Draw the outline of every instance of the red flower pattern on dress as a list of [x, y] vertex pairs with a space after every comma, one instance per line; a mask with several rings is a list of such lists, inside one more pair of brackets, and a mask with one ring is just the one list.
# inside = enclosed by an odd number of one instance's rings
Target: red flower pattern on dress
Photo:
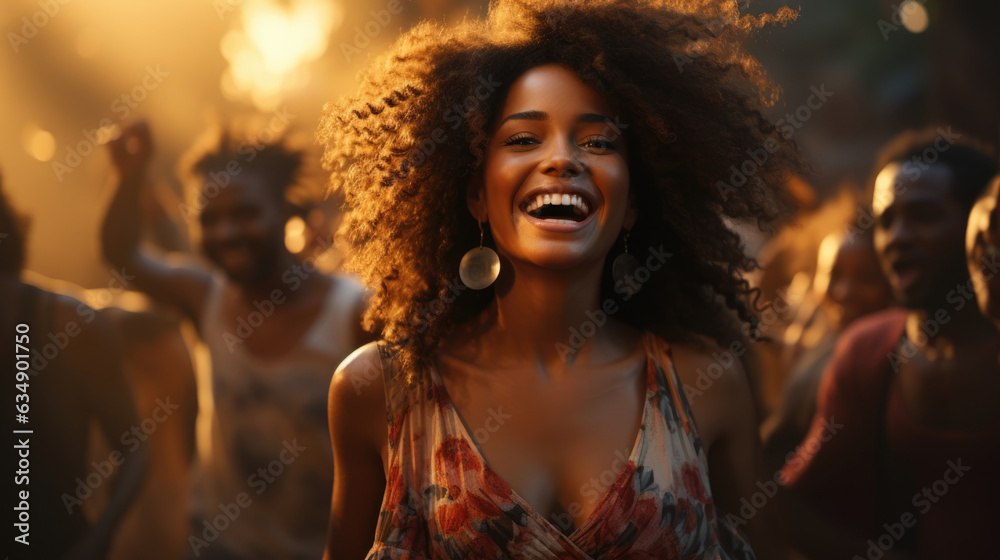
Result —
[[480, 484], [486, 495], [492, 498], [507, 499], [509, 494], [507, 486], [493, 470], [487, 466], [482, 472], [480, 478]]
[[438, 506], [437, 511], [437, 520], [443, 534], [454, 534], [465, 528], [470, 519], [467, 507], [462, 503], [445, 503]]
[[696, 527], [697, 523], [697, 512], [691, 502], [684, 498], [680, 498], [677, 503], [677, 508], [679, 515], [684, 519], [683, 533], [691, 533]]
[[[595, 513], [600, 513], [601, 517], [624, 521], [630, 520], [637, 500], [635, 487], [633, 483], [636, 467], [632, 461], [628, 461], [619, 475], [607, 490], [595, 509]], [[602, 523], [598, 531], [597, 542], [604, 544], [614, 542], [620, 532], [621, 528], [619, 523]], [[601, 512], [596, 511], [609, 506], [605, 511]]]
[[638, 528], [644, 528], [652, 521], [659, 518], [661, 510], [659, 496], [653, 492], [648, 492], [641, 495], [637, 501], [632, 516], [633, 521]]
[[466, 493], [465, 498], [471, 515], [476, 518], [484, 519], [499, 516], [502, 512], [501, 508], [495, 503], [487, 499], [473, 493]]
[[480, 559], [495, 558], [499, 556], [502, 552], [498, 545], [486, 534], [482, 533], [477, 533], [476, 537], [470, 544], [468, 557]]
[[386, 502], [394, 506], [405, 502], [407, 498], [407, 488], [405, 482], [401, 474], [399, 465], [393, 465], [386, 480], [386, 494], [387, 498]]
[[467, 439], [455, 437], [447, 437], [438, 447], [435, 457], [435, 468], [439, 470], [454, 471], [478, 471], [481, 467], [480, 461], [473, 450], [471, 443]]
[[383, 511], [379, 517], [376, 540], [366, 560], [443, 560], [529, 558], [548, 560], [638, 559], [643, 560], [711, 558], [725, 560], [753, 560], [754, 556], [742, 536], [715, 507], [707, 479], [707, 462], [680, 383], [671, 364], [667, 344], [647, 333], [644, 337], [648, 355], [644, 428], [634, 455], [622, 468], [580, 530], [563, 533], [515, 493], [486, 463], [468, 436], [442, 382], [433, 371], [422, 387], [389, 393], [403, 395], [399, 401], [387, 402], [390, 437], [389, 467]]
[[708, 493], [703, 482], [701, 473], [696, 465], [692, 463], [686, 463], [682, 465], [681, 473], [685, 489], [688, 495], [701, 502], [706, 502], [710, 501]]
[[394, 416], [389, 424], [388, 442], [392, 445], [398, 445], [402, 429], [403, 423], [408, 418], [409, 407], [407, 407]]

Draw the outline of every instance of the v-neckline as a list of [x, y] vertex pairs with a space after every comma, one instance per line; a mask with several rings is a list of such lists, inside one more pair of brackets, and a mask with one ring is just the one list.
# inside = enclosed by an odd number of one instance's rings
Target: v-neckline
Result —
[[646, 355], [643, 374], [645, 388], [640, 426], [628, 458], [585, 521], [568, 534], [556, 527], [523, 498], [491, 467], [477, 441], [468, 427], [464, 418], [449, 394], [434, 360], [429, 367], [434, 383], [438, 384], [447, 402], [445, 406], [458, 420], [457, 424], [462, 433], [458, 435], [470, 442], [470, 446], [485, 470], [490, 471], [508, 493], [512, 501], [528, 515], [558, 538], [570, 543], [580, 553], [588, 557], [584, 551], [580, 549], [574, 539], [588, 530], [599, 520], [600, 516], [614, 498], [612, 493], [621, 484], [621, 479], [629, 470], [629, 463], [635, 464], [642, 447], [644, 436], [647, 431], [647, 423], [650, 419], [651, 398], [657, 393], [651, 386], [656, 380], [653, 371], [655, 364], [652, 354], [651, 342], [647, 339], [650, 333], [643, 333], [640, 338]]

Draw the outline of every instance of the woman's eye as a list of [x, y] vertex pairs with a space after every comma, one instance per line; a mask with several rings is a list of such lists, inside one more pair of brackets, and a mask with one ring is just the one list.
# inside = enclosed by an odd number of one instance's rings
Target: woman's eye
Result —
[[538, 142], [531, 134], [519, 134], [507, 139], [504, 143], [505, 146], [509, 146], [513, 145], [518, 146], [524, 146], [533, 144]]
[[617, 144], [612, 140], [603, 136], [590, 136], [583, 139], [580, 145], [598, 152], [610, 152], [617, 149]]

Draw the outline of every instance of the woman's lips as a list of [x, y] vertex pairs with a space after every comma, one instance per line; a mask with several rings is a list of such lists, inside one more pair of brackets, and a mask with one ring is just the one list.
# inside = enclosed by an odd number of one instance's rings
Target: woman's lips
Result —
[[522, 210], [537, 217], [542, 217], [540, 214], [556, 211], [570, 215], [566, 218], [577, 222], [589, 215], [591, 206], [586, 197], [575, 194], [556, 194], [542, 193], [525, 200], [522, 204]]
[[518, 207], [520, 211], [531, 224], [543, 230], [562, 233], [577, 231], [586, 225], [596, 212], [596, 204], [584, 193], [578, 191], [542, 190], [531, 196], [526, 197]]
[[534, 226], [546, 231], [561, 233], [571, 233], [582, 229], [593, 220], [596, 213], [592, 211], [587, 217], [580, 221], [576, 221], [568, 219], [545, 219], [532, 216], [522, 209], [521, 213], [528, 222]]

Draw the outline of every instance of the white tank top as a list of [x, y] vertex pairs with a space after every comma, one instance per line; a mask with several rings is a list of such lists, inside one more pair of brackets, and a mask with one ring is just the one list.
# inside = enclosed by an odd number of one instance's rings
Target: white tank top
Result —
[[[192, 499], [192, 534], [189, 538], [188, 556], [200, 558], [224, 557], [316, 560], [324, 553], [332, 487], [333, 466], [327, 419], [327, 394], [332, 373], [353, 348], [341, 347], [342, 333], [355, 331], [352, 321], [358, 319], [336, 311], [350, 308], [350, 301], [336, 302], [338, 298], [350, 298], [349, 290], [337, 290], [335, 279], [323, 303], [323, 309], [298, 344], [283, 357], [263, 359], [250, 354], [231, 327], [224, 327], [219, 317], [225, 282], [215, 281], [202, 318], [202, 337], [210, 353], [214, 411], [209, 412], [211, 428], [210, 445], [200, 447]], [[244, 316], [250, 325], [259, 324], [260, 316]]]

